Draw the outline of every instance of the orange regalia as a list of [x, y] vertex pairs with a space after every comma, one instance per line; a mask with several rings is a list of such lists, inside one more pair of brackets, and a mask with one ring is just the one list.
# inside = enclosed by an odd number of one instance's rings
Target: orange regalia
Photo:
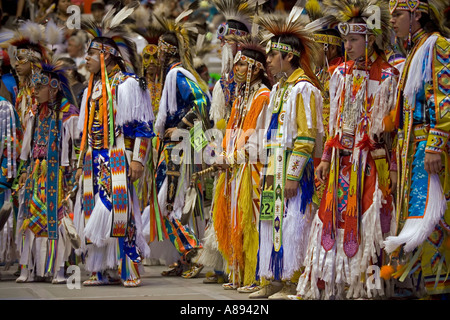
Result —
[[[259, 175], [262, 168], [261, 161], [254, 157], [258, 150], [250, 149], [255, 133], [262, 129], [257, 127], [258, 118], [265, 114], [269, 101], [270, 91], [260, 76], [250, 84], [250, 78], [245, 82], [238, 84], [237, 97], [233, 105], [228, 123], [225, 137], [222, 143], [223, 150], [223, 160], [230, 165], [229, 169], [221, 174], [218, 178], [214, 200], [213, 216], [219, 250], [223, 255], [231, 273], [230, 286], [239, 287], [250, 287], [256, 283], [256, 270], [258, 246], [258, 228], [260, 204]], [[247, 76], [257, 65], [260, 70], [265, 70], [263, 63], [247, 56], [252, 50], [257, 50], [258, 46], [252, 47], [244, 42], [236, 55], [235, 62], [243, 61], [248, 63]]]

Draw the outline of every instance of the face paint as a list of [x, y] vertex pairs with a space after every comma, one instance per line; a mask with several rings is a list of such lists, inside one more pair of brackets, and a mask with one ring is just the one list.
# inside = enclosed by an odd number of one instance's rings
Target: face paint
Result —
[[95, 61], [98, 62], [99, 62], [99, 56], [97, 55], [91, 55], [90, 58]]
[[159, 65], [158, 56], [158, 48], [156, 45], [150, 44], [144, 48], [142, 52], [143, 64], [144, 69], [148, 68], [151, 64], [155, 65]]
[[236, 82], [241, 84], [246, 82], [247, 70], [241, 72], [237, 65], [234, 68], [234, 79]]

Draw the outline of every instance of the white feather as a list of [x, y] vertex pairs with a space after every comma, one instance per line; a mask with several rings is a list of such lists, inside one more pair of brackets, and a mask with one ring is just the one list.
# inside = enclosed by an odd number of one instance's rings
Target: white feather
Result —
[[305, 0], [297, 0], [297, 1], [293, 8], [292, 8], [288, 18], [288, 24], [289, 24], [295, 21], [301, 16], [305, 6]]
[[178, 24], [181, 20], [190, 15], [193, 11], [192, 9], [189, 9], [181, 13], [180, 14], [175, 20], [175, 24]]
[[120, 25], [126, 18], [130, 16], [139, 5], [139, 1], [133, 1], [118, 12], [112, 19], [109, 28], [113, 29], [114, 28]]
[[24, 36], [22, 37], [28, 38], [31, 43], [35, 43], [36, 44], [42, 42], [44, 39], [43, 35], [45, 34], [45, 29], [43, 25], [38, 24], [31, 21], [25, 21], [19, 28], [19, 32]]
[[47, 24], [45, 31], [46, 31], [46, 40], [49, 45], [53, 45], [60, 44], [63, 42], [64, 36], [62, 28], [58, 27], [54, 21], [50, 20]]

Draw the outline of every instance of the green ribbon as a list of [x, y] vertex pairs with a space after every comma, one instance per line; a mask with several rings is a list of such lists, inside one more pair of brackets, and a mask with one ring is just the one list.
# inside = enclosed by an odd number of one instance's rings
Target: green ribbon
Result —
[[114, 123], [114, 117], [113, 102], [110, 83], [106, 68], [106, 65], [105, 68], [105, 83], [107, 94], [108, 99], [107, 104], [108, 111], [109, 127], [109, 145], [112, 146], [114, 145], [115, 132]]

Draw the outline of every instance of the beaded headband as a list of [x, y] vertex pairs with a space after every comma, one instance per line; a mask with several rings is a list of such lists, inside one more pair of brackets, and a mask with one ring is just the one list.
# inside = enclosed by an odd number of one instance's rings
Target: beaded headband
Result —
[[267, 54], [272, 50], [276, 50], [288, 53], [291, 52], [295, 55], [299, 57], [300, 56], [300, 52], [292, 48], [291, 45], [278, 42], [272, 42], [271, 40], [267, 43], [266, 48], [266, 54]]
[[418, 0], [390, 0], [389, 3], [390, 12], [391, 14], [396, 10], [415, 12], [417, 10], [426, 13], [428, 13], [429, 7], [428, 3], [422, 2]]
[[242, 51], [238, 51], [236, 55], [234, 60], [234, 64], [235, 64], [240, 60], [246, 62], [250, 65], [258, 67], [263, 70], [264, 70], [264, 67], [262, 63], [254, 59], [249, 57], [242, 54]]
[[229, 35], [244, 36], [248, 35], [248, 32], [241, 30], [229, 27], [229, 25], [225, 22], [218, 27], [217, 34], [217, 38], [220, 40], [224, 38], [225, 36]]
[[112, 47], [112, 46], [95, 41], [91, 41], [90, 45], [88, 46], [89, 50], [90, 48], [97, 49], [101, 51], [107, 52], [115, 56], [120, 56], [120, 55], [119, 51]]
[[32, 76], [31, 79], [31, 86], [34, 87], [40, 84], [44, 86], [50, 85], [50, 87], [55, 89], [59, 87], [59, 80], [55, 78], [51, 78], [50, 75], [48, 75], [40, 71], [35, 71]]
[[342, 39], [339, 37], [331, 35], [323, 34], [314, 34], [314, 36], [313, 37], [315, 42], [332, 45], [339, 46], [341, 46], [342, 42]]
[[[25, 62], [29, 61], [30, 58], [34, 58], [40, 60], [42, 56], [41, 55], [40, 53], [31, 49], [27, 49], [21, 48], [22, 49], [17, 49], [16, 55], [16, 60], [20, 62], [21, 61], [25, 63]], [[17, 58], [20, 54], [21, 55], [25, 56], [25, 59], [19, 59]]]
[[168, 43], [162, 39], [160, 38], [158, 42], [158, 50], [169, 53], [169, 54], [174, 55], [178, 53], [178, 49], [177, 47], [173, 45]]
[[360, 34], [365, 35], [371, 33], [370, 29], [368, 28], [367, 24], [363, 23], [350, 23], [344, 22], [346, 23], [339, 23], [338, 26], [339, 31], [343, 36], [350, 34]]

